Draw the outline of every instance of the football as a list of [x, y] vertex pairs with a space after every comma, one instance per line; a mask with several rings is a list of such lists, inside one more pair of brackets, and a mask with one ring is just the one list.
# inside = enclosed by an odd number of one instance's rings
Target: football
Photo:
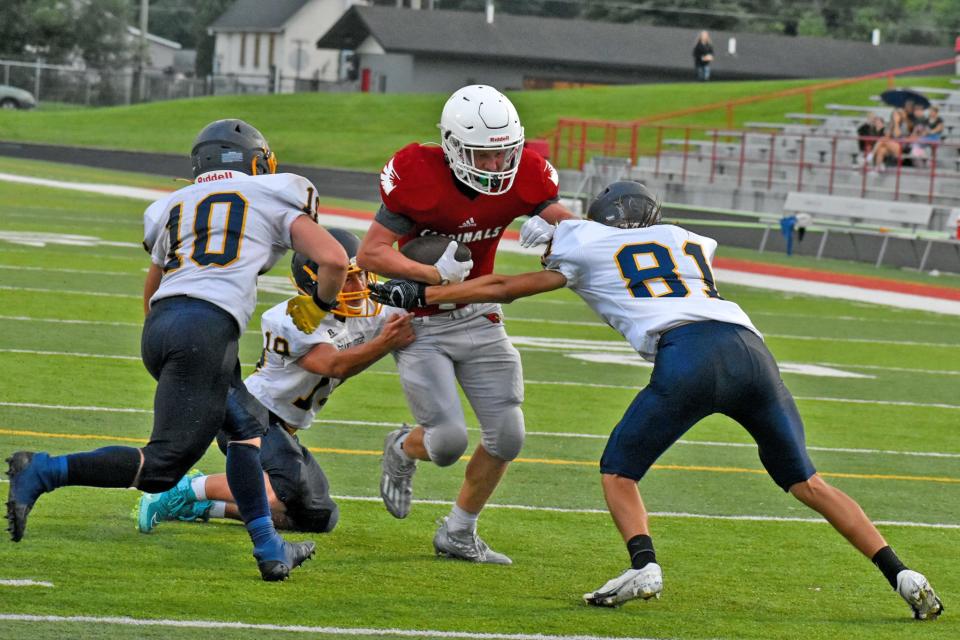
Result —
[[[451, 238], [439, 235], [427, 235], [415, 238], [407, 242], [400, 248], [400, 252], [405, 256], [410, 259], [423, 264], [435, 264], [443, 254], [450, 242], [457, 242]], [[464, 244], [459, 242], [455, 255], [456, 261], [465, 262], [471, 260], [471, 250]]]

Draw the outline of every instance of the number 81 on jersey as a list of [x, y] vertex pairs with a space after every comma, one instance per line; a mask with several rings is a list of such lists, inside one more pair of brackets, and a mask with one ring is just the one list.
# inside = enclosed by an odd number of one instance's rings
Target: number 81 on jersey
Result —
[[[677, 263], [669, 247], [653, 242], [623, 245], [614, 256], [620, 273], [633, 297], [641, 298], [664, 297], [685, 297], [690, 295], [690, 289], [677, 270]], [[702, 245], [688, 241], [683, 244], [683, 253], [692, 259], [700, 273], [702, 282], [706, 285], [702, 290], [707, 297], [721, 299], [715, 286], [713, 273], [704, 255]], [[649, 255], [654, 264], [648, 267], [639, 266], [638, 256]], [[651, 289], [650, 284], [659, 280], [668, 290], [658, 294]]]

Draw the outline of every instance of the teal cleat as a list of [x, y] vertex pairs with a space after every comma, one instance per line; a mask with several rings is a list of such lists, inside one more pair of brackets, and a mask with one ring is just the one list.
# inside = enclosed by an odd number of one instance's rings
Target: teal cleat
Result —
[[196, 501], [195, 496], [191, 488], [191, 482], [194, 478], [204, 475], [198, 470], [192, 470], [179, 481], [176, 486], [166, 492], [154, 494], [146, 493], [142, 495], [138, 501], [134, 514], [137, 521], [137, 529], [142, 533], [151, 533], [159, 522], [177, 519], [180, 512], [189, 513]]
[[174, 514], [175, 518], [181, 521], [193, 522], [198, 521], [206, 522], [210, 520], [209, 512], [214, 502], [210, 500], [204, 500], [185, 504]]

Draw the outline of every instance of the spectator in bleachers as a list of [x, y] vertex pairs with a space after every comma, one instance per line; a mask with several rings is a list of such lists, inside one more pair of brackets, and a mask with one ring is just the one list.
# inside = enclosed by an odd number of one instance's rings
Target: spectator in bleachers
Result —
[[698, 37], [693, 50], [693, 54], [697, 76], [698, 80], [707, 81], [710, 79], [710, 66], [714, 58], [714, 51], [710, 37], [707, 31], [701, 31]]
[[929, 110], [929, 115], [923, 121], [923, 125], [914, 130], [914, 136], [917, 141], [913, 144], [911, 154], [913, 158], [924, 159], [929, 158], [931, 151], [931, 147], [940, 143], [943, 134], [944, 126], [943, 120], [939, 115], [939, 109], [935, 106], [931, 106]]
[[873, 153], [873, 164], [879, 171], [883, 171], [886, 166], [896, 166], [903, 154], [909, 151], [904, 148], [904, 144], [910, 133], [905, 109], [894, 109], [891, 115], [891, 121], [885, 136], [878, 140]]
[[858, 139], [858, 147], [867, 164], [872, 164], [874, 147], [879, 139], [885, 136], [885, 124], [882, 118], [871, 112], [867, 116], [867, 121], [857, 129]]

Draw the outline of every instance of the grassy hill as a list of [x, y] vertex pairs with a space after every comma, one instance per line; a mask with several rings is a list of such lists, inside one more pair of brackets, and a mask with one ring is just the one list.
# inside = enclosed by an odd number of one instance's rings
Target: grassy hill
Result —
[[[227, 117], [245, 118], [264, 132], [283, 162], [378, 171], [387, 156], [411, 141], [432, 141], [438, 138], [436, 124], [447, 94], [346, 94], [308, 93], [291, 95], [255, 96], [225, 96], [96, 109], [58, 109], [0, 113], [0, 140], [25, 141], [178, 153], [187, 152], [197, 131], [209, 121]], [[751, 82], [658, 84], [511, 93], [530, 139], [548, 134], [561, 117], [631, 120], [687, 108], [815, 84], [821, 81], [757, 81]], [[782, 120], [785, 112], [804, 110], [803, 95], [742, 106], [735, 113], [737, 125], [750, 120]], [[830, 102], [862, 104], [888, 86], [883, 79], [816, 93], [815, 110]], [[688, 117], [678, 122], [726, 126], [726, 111], [720, 110]], [[950, 86], [947, 77], [925, 77], [920, 79], [899, 78], [900, 85]]]

